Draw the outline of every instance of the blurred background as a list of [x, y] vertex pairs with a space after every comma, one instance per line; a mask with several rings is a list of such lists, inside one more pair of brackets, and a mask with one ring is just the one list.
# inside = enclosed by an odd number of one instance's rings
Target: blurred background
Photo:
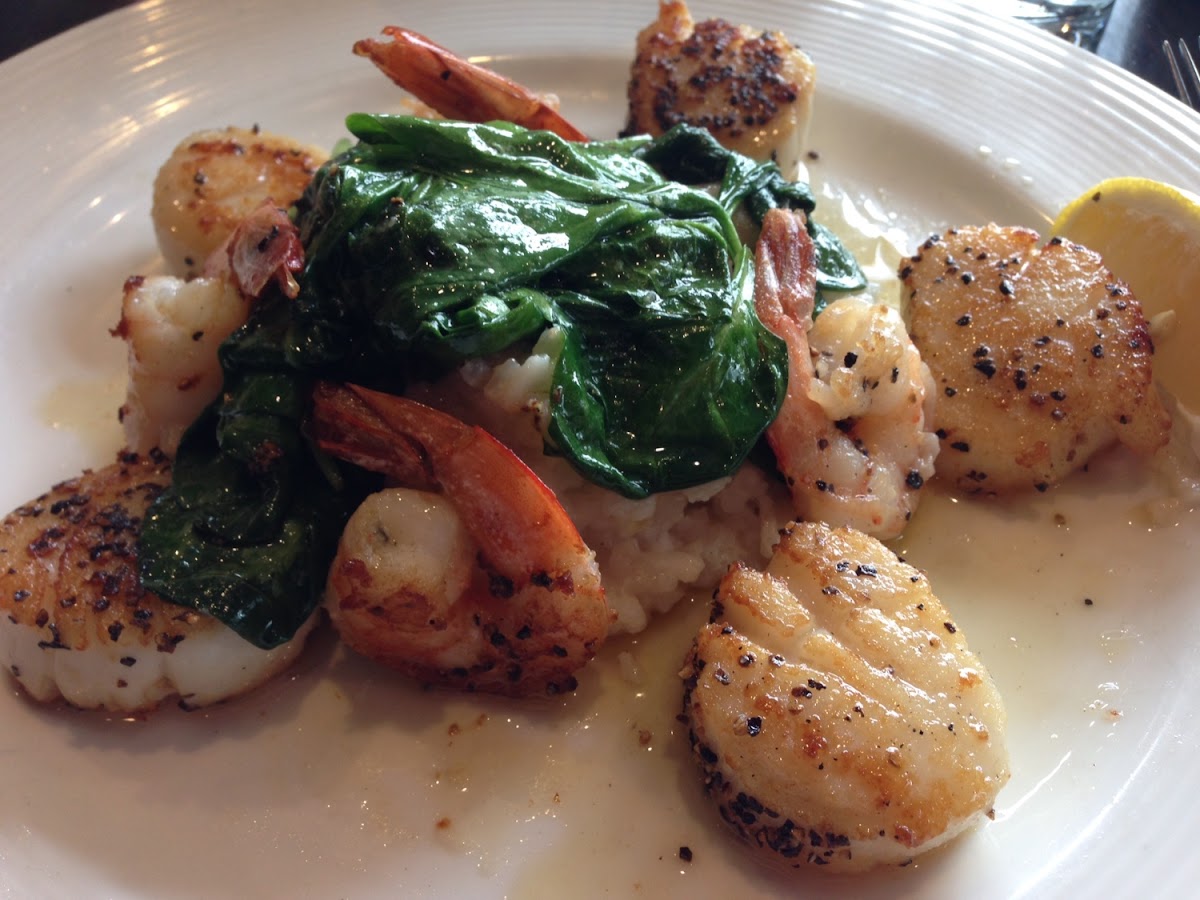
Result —
[[[1174, 95], [1174, 85], [1162, 48], [1162, 41], [1186, 37], [1195, 54], [1200, 33], [1200, 0], [1116, 0], [1108, 27], [1097, 48], [1098, 55], [1142, 77]], [[4, 26], [0, 31], [0, 61], [74, 26], [132, 3], [128, 0], [5, 0]], [[737, 0], [692, 0], [696, 11], [705, 15], [722, 15], [736, 18]], [[792, 36], [802, 45], [803, 36]], [[649, 8], [654, 0], [646, 0]]]

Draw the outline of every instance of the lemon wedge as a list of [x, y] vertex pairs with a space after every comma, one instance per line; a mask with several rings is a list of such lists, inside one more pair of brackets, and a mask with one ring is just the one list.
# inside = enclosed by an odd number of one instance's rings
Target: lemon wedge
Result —
[[1051, 233], [1079, 243], [1100, 254], [1115, 276], [1127, 283], [1141, 304], [1147, 319], [1170, 325], [1156, 332], [1155, 374], [1157, 381], [1187, 408], [1200, 412], [1200, 272], [1200, 195], [1156, 181], [1137, 177], [1121, 177], [1104, 180], [1065, 206], [1051, 227]]

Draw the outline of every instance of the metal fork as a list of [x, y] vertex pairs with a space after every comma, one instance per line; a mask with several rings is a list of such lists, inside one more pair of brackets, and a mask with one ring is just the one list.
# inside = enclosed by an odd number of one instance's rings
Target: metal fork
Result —
[[[1200, 73], [1196, 61], [1185, 40], [1181, 37], [1178, 41], [1178, 58], [1168, 40], [1163, 40], [1163, 48], [1169, 64], [1179, 97], [1186, 105], [1196, 108], [1200, 100]], [[1195, 93], [1195, 103], [1184, 77], [1185, 69], [1190, 78], [1192, 89]]]

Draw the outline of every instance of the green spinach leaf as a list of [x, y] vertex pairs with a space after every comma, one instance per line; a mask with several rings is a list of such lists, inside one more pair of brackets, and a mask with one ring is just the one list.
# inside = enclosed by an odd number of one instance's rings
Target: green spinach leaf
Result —
[[[225, 386], [221, 399], [188, 431], [177, 455], [173, 485], [154, 504], [144, 523], [141, 552], [143, 582], [163, 597], [216, 615], [261, 647], [287, 640], [316, 606], [342, 523], [372, 483], [313, 450], [303, 432], [310, 385], [321, 377], [399, 392], [414, 380], [433, 380], [465, 361], [530, 344], [549, 327], [563, 335], [552, 378], [548, 451], [564, 455], [587, 479], [634, 498], [709, 481], [735, 471], [775, 416], [787, 385], [786, 348], [754, 315], [752, 255], [734, 227], [735, 212], [759, 222], [771, 207], [815, 208], [808, 186], [788, 183], [771, 163], [758, 163], [725, 150], [705, 133], [681, 127], [656, 140], [640, 137], [580, 145], [499, 122], [485, 125], [354, 114], [346, 122], [359, 142], [321, 168], [296, 210], [307, 259], [295, 300], [271, 293], [221, 349]], [[849, 290], [861, 285], [862, 273], [835, 236], [813, 224], [821, 290]]]

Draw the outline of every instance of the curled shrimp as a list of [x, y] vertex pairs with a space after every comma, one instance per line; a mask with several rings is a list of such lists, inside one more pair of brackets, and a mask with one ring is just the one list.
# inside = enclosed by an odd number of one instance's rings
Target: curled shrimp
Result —
[[217, 355], [220, 343], [245, 321], [249, 307], [229, 277], [198, 277], [187, 281], [172, 275], [130, 277], [124, 285], [120, 320], [110, 333], [127, 342], [129, 381], [120, 416], [128, 447], [145, 454], [156, 447], [172, 458], [184, 431], [221, 391], [222, 377]]
[[173, 458], [184, 431], [218, 395], [224, 379], [217, 354], [221, 343], [247, 320], [253, 302], [272, 281], [290, 298], [300, 290], [294, 275], [303, 267], [303, 250], [297, 230], [284, 211], [267, 200], [243, 218], [223, 244], [209, 255], [200, 276], [187, 280], [173, 275], [133, 276], [124, 285], [120, 320], [110, 333], [127, 341], [129, 380], [121, 417], [128, 447], [143, 453], [155, 448]]
[[766, 435], [788, 483], [797, 515], [807, 519], [848, 526], [883, 539], [899, 536], [917, 506], [920, 488], [932, 474], [939, 441], [926, 427], [930, 376], [896, 311], [847, 296], [832, 303], [812, 322], [815, 287], [814, 248], [801, 213], [773, 209], [766, 217], [756, 249], [755, 308], [764, 325], [788, 344], [789, 374], [785, 401]]
[[475, 122], [502, 120], [533, 129], [550, 131], [567, 140], [586, 141], [587, 136], [565, 119], [547, 99], [496, 73], [472, 63], [414, 31], [389, 25], [382, 32], [392, 39], [390, 43], [371, 39], [362, 39], [355, 43], [354, 52], [369, 59], [393, 81], [443, 116]]
[[314, 431], [322, 449], [400, 482], [406, 487], [372, 495], [350, 519], [329, 574], [326, 607], [343, 640], [359, 653], [428, 683], [516, 696], [569, 691], [576, 687], [575, 673], [593, 657], [612, 623], [594, 556], [551, 491], [515, 455], [486, 432], [411, 400], [355, 387], [322, 384], [314, 396]]

